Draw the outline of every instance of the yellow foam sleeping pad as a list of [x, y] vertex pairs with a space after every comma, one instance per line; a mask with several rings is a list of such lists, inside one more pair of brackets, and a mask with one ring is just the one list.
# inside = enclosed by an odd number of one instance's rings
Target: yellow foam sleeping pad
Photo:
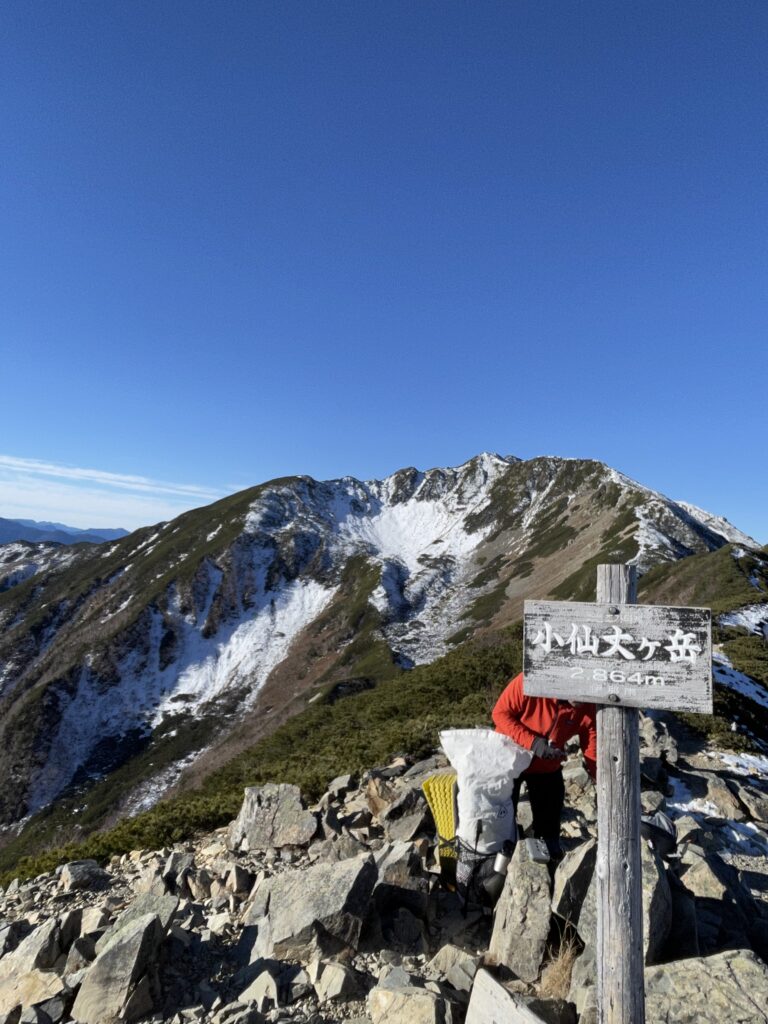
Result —
[[447, 882], [454, 881], [457, 856], [455, 845], [457, 815], [456, 810], [457, 776], [455, 772], [444, 772], [428, 777], [422, 785], [423, 790], [434, 819], [438, 841], [438, 854], [442, 875]]

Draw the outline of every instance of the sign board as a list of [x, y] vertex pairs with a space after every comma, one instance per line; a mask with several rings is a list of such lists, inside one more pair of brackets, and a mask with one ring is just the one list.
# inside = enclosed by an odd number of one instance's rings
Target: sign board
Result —
[[524, 693], [529, 696], [543, 696], [621, 706], [712, 713], [711, 614], [709, 609], [668, 607], [651, 605], [526, 601], [524, 612]]

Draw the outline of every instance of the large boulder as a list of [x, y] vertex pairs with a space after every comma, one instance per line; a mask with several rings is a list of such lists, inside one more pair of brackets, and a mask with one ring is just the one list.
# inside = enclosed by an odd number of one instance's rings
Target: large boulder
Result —
[[746, 783], [741, 780], [728, 780], [727, 784], [730, 790], [747, 809], [754, 820], [763, 823], [768, 823], [768, 792]]
[[140, 893], [96, 942], [96, 953], [101, 953], [112, 941], [115, 935], [137, 920], [152, 914], [157, 918], [163, 933], [167, 932], [174, 914], [179, 904], [179, 899], [175, 896], [168, 894]]
[[[670, 930], [672, 902], [670, 888], [663, 861], [645, 842], [641, 842], [641, 857], [643, 892], [643, 936], [645, 964], [654, 963], [660, 956]], [[597, 878], [594, 872], [578, 918], [577, 927], [580, 938], [587, 947], [596, 948], [597, 914], [596, 896]]]
[[260, 851], [288, 846], [306, 846], [317, 832], [318, 820], [314, 814], [304, 807], [299, 788], [293, 785], [269, 783], [261, 787], [250, 787], [245, 789], [244, 801], [237, 817], [231, 825], [227, 837], [227, 845], [232, 851], [240, 850], [244, 840], [249, 851]]
[[481, 961], [481, 957], [470, 953], [458, 946], [449, 943], [441, 947], [425, 967], [425, 975], [434, 980], [447, 983], [458, 991], [469, 992]]
[[111, 935], [109, 942], [101, 951], [86, 975], [72, 1009], [72, 1017], [81, 1024], [111, 1024], [115, 1022], [136, 1020], [152, 1011], [154, 1001], [151, 982], [146, 972], [155, 959], [164, 935], [160, 922], [155, 914], [147, 914], [131, 921]]
[[691, 958], [648, 968], [645, 973], [646, 1003], [646, 1019], [650, 1022], [662, 1021], [666, 1024], [759, 1024], [765, 1024], [768, 1019], [768, 968], [749, 950], [732, 950], [711, 956]]
[[368, 993], [367, 1006], [372, 1024], [452, 1024], [454, 1017], [451, 1004], [438, 994], [420, 987], [397, 987], [377, 986]]
[[17, 947], [0, 962], [3, 972], [21, 975], [34, 969], [49, 969], [53, 967], [61, 953], [61, 934], [59, 922], [53, 917], [39, 925], [23, 939]]
[[63, 866], [59, 878], [59, 886], [65, 892], [80, 890], [96, 891], [106, 888], [111, 882], [111, 877], [108, 872], [102, 869], [95, 860], [81, 860], [67, 863]]
[[708, 853], [694, 844], [689, 844], [683, 852], [679, 863], [680, 880], [686, 892], [693, 898], [699, 951], [703, 955], [718, 952], [726, 948], [736, 949], [749, 947], [749, 924], [754, 911], [751, 896], [742, 886], [737, 871], [714, 853]]
[[716, 816], [729, 820], [742, 821], [747, 817], [738, 799], [723, 779], [715, 773], [705, 772], [698, 772], [699, 776], [703, 779], [707, 786], [706, 801], [716, 809]]
[[583, 904], [593, 876], [596, 860], [597, 844], [595, 839], [589, 839], [567, 853], [558, 866], [555, 874], [552, 898], [552, 910], [560, 917], [577, 926]]
[[701, 952], [698, 935], [698, 923], [695, 898], [673, 873], [669, 878], [672, 903], [672, 918], [671, 927], [667, 942], [668, 950], [673, 953], [676, 959], [698, 956]]
[[575, 1006], [580, 1019], [587, 1018], [591, 1015], [596, 1015], [596, 958], [594, 948], [586, 947], [578, 958], [574, 962], [571, 975], [568, 999]]
[[740, 779], [736, 782], [729, 780], [728, 785], [732, 793], [734, 793], [756, 821], [768, 822], [768, 792]]
[[162, 870], [161, 877], [172, 893], [185, 892], [186, 877], [195, 870], [194, 854], [188, 851], [174, 850], [168, 857]]
[[334, 863], [321, 863], [302, 871], [287, 871], [266, 880], [259, 888], [256, 900], [244, 917], [244, 924], [258, 924], [258, 933], [253, 948], [253, 958], [267, 958], [309, 960], [314, 954], [332, 955], [357, 946], [363, 921], [377, 878], [377, 869], [372, 856], [365, 855]]
[[503, 890], [496, 907], [494, 925], [488, 955], [489, 961], [502, 966], [524, 981], [533, 982], [539, 977], [551, 920], [551, 892], [549, 868], [547, 864], [534, 862], [528, 855], [526, 843], [517, 844], [509, 866]]
[[53, 998], [65, 990], [65, 983], [52, 968], [61, 954], [61, 930], [57, 919], [49, 919], [27, 935], [14, 950], [6, 954], [0, 961], [0, 1014], [14, 1014], [17, 1009]]
[[24, 1007], [32, 1006], [56, 997], [67, 991], [66, 982], [54, 971], [34, 969], [20, 974], [2, 969], [0, 973], [0, 1019], [13, 1020], [15, 1015]]
[[341, 963], [330, 962], [323, 965], [321, 972], [314, 986], [317, 997], [320, 1004], [338, 1000], [342, 1001], [355, 998], [359, 993], [360, 983], [358, 977], [353, 969]]
[[384, 846], [374, 854], [378, 875], [364, 937], [366, 945], [382, 946], [412, 953], [421, 952], [424, 941], [420, 919], [426, 916], [428, 897], [428, 882], [422, 870], [422, 862], [412, 842], [397, 842]]
[[253, 1003], [262, 1014], [280, 1005], [277, 976], [277, 965], [267, 961], [260, 961], [253, 965], [255, 972], [246, 988], [239, 994], [238, 1001], [245, 1004]]
[[502, 1021], [506, 1024], [574, 1024], [575, 1018], [572, 1005], [561, 1000], [553, 1000], [526, 996], [510, 991], [493, 978], [486, 970], [480, 970], [476, 976], [466, 1016], [466, 1024], [490, 1024]]
[[14, 950], [29, 931], [29, 927], [26, 922], [18, 921], [2, 921], [0, 924], [0, 957]]

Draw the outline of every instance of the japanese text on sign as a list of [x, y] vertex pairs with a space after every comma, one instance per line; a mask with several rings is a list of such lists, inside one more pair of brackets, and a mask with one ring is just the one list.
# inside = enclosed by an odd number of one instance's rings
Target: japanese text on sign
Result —
[[533, 646], [540, 646], [544, 654], [549, 654], [554, 648], [568, 648], [571, 654], [579, 656], [614, 658], [620, 657], [626, 660], [685, 662], [694, 663], [703, 650], [694, 632], [685, 632], [679, 628], [665, 634], [659, 639], [650, 639], [645, 636], [637, 638], [617, 624], [612, 625], [607, 631], [598, 633], [589, 625], [572, 623], [568, 635], [564, 636], [554, 630], [550, 622], [545, 622], [531, 642]]

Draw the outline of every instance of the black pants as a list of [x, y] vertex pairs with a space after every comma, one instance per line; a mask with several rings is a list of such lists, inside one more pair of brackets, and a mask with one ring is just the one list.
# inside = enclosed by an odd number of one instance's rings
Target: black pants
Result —
[[533, 833], [536, 838], [558, 842], [560, 834], [560, 826], [565, 794], [562, 769], [554, 772], [540, 773], [531, 773], [525, 772], [515, 780], [512, 798], [516, 816], [521, 784], [525, 780], [533, 818]]

